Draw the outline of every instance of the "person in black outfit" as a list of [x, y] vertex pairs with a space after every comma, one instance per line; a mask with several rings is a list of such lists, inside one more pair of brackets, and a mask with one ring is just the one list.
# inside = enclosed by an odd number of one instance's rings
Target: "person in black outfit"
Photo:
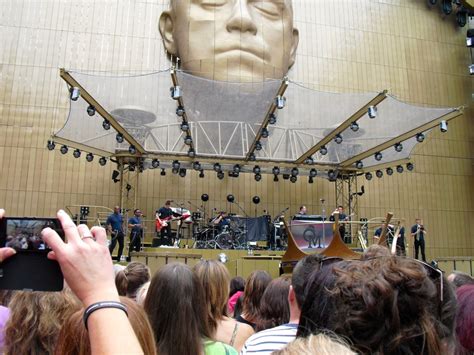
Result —
[[173, 212], [171, 208], [171, 200], [167, 200], [164, 206], [157, 210], [156, 213], [157, 217], [162, 220], [166, 220], [167, 226], [161, 228], [160, 241], [159, 245], [173, 245], [174, 243], [172, 238], [171, 223], [171, 219], [173, 215]]
[[420, 250], [421, 250], [421, 256], [423, 261], [426, 262], [425, 251], [425, 239], [426, 231], [422, 222], [420, 218], [415, 220], [415, 225], [412, 226], [411, 231], [411, 235], [414, 239], [415, 260], [416, 259], [418, 259], [418, 255]]
[[[344, 207], [340, 204], [332, 214], [330, 220], [334, 221], [334, 214], [338, 212], [339, 214], [339, 221], [341, 222], [346, 221], [348, 220], [348, 216], [344, 213]], [[350, 237], [348, 238], [345, 237], [346, 232], [346, 228], [344, 223], [340, 223], [339, 226], [339, 230], [340, 236], [346, 244], [351, 242]]]
[[142, 214], [141, 209], [134, 209], [134, 217], [131, 217], [128, 222], [128, 227], [131, 228], [130, 239], [130, 246], [129, 251], [140, 251], [141, 247], [141, 243], [143, 235], [143, 227], [141, 218]]
[[114, 213], [108, 216], [106, 223], [107, 229], [111, 236], [111, 242], [109, 246], [109, 249], [111, 256], [118, 241], [119, 247], [117, 256], [117, 260], [120, 261], [123, 252], [124, 244], [123, 219], [123, 217], [120, 212], [121, 210], [119, 206], [114, 206]]

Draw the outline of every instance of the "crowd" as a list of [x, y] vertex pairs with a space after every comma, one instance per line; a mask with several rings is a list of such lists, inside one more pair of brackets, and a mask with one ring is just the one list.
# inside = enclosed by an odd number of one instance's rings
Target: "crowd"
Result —
[[[291, 275], [283, 275], [273, 280], [267, 272], [258, 270], [252, 272], [245, 280], [239, 277], [232, 279], [225, 265], [216, 260], [202, 260], [192, 268], [182, 263], [167, 264], [152, 276], [146, 265], [136, 262], [114, 269], [107, 245], [105, 229], [99, 228], [76, 227], [65, 212], [57, 213], [69, 241], [65, 244], [53, 230], [45, 229], [42, 236], [52, 250], [48, 257], [59, 261], [67, 286], [62, 292], [0, 291], [0, 344], [5, 354], [207, 354], [211, 355], [256, 354], [472, 354], [474, 350], [474, 281], [471, 276], [457, 272], [447, 277], [438, 269], [415, 259], [393, 256], [386, 248], [378, 246], [371, 248], [358, 260], [343, 260], [339, 258], [326, 258], [317, 254], [309, 255], [297, 263]], [[0, 248], [0, 262], [16, 253], [8, 248]]]

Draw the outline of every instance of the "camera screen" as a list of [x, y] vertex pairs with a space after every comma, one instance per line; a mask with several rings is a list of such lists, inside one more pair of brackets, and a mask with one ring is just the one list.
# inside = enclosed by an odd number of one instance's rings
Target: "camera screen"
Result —
[[44, 228], [48, 227], [58, 232], [59, 235], [62, 236], [62, 230], [59, 221], [55, 219], [30, 219], [20, 218], [16, 219], [12, 218], [8, 218], [6, 222], [5, 245], [6, 247], [10, 247], [18, 251], [47, 251], [51, 250], [42, 239], [41, 232]]

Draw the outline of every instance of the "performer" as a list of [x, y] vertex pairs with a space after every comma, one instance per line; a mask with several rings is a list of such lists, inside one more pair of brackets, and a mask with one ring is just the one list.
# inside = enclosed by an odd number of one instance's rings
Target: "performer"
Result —
[[299, 210], [298, 214], [301, 215], [306, 215], [307, 213], [307, 209], [305, 205], [301, 205], [299, 209]]
[[109, 246], [109, 249], [111, 256], [117, 243], [118, 241], [119, 247], [117, 256], [117, 260], [120, 261], [123, 252], [124, 244], [123, 221], [123, 217], [120, 212], [120, 207], [115, 205], [114, 209], [114, 213], [108, 216], [106, 223], [107, 230], [110, 234], [111, 238], [111, 242]]
[[134, 209], [134, 216], [129, 219], [128, 223], [128, 227], [131, 228], [130, 239], [130, 244], [129, 251], [140, 251], [143, 234], [143, 226], [141, 218], [142, 217], [142, 213], [140, 209]]
[[157, 233], [160, 232], [160, 245], [174, 245], [174, 241], [172, 237], [171, 225], [171, 221], [173, 214], [173, 212], [171, 208], [171, 204], [172, 200], [166, 200], [165, 205], [156, 211], [157, 227]]
[[[341, 205], [339, 205], [334, 211], [331, 215], [331, 220], [334, 221], [334, 215], [335, 213], [339, 213], [339, 221], [341, 222], [346, 221], [348, 220], [348, 216], [344, 213], [344, 207]], [[345, 225], [344, 223], [340, 223], [339, 226], [339, 232], [341, 237], [344, 241], [345, 242], [349, 242], [350, 244], [350, 241], [346, 241], [345, 237], [346, 231]]]
[[400, 229], [396, 245], [396, 255], [401, 256], [406, 256], [405, 241], [405, 227], [402, 226]]
[[[386, 239], [386, 246], [390, 249], [393, 241], [394, 233], [394, 226], [390, 224], [387, 226]], [[382, 234], [383, 226], [384, 228], [385, 221], [382, 221], [382, 223], [380, 227], [376, 229], [373, 236], [374, 240], [378, 242]]]
[[419, 250], [421, 249], [421, 256], [423, 261], [426, 262], [425, 251], [425, 241], [426, 231], [424, 227], [423, 223], [421, 219], [417, 218], [414, 225], [412, 226], [411, 231], [411, 235], [414, 239], [415, 260], [416, 259], [418, 259]]

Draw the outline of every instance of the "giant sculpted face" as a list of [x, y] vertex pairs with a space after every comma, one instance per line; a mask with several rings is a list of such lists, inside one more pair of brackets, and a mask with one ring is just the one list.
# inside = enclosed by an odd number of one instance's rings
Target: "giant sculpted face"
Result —
[[298, 30], [293, 27], [293, 12], [291, 0], [171, 0], [170, 9], [163, 12], [160, 18], [159, 25], [165, 48], [171, 58], [179, 58], [181, 69], [198, 76], [214, 80], [235, 81], [259, 81], [270, 78], [282, 79], [294, 63], [298, 41]]

